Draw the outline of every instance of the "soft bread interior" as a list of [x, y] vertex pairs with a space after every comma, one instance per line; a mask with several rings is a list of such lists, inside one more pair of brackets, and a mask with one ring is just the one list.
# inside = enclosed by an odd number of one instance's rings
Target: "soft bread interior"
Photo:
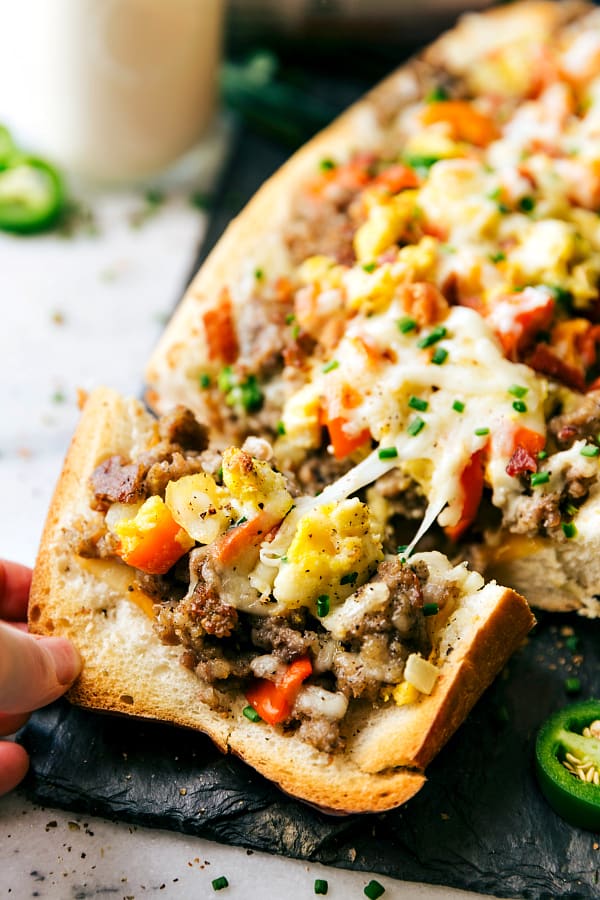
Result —
[[135, 401], [125, 400], [110, 390], [100, 389], [87, 402], [52, 503], [34, 575], [29, 613], [31, 629], [37, 633], [65, 635], [76, 643], [84, 659], [83, 673], [69, 694], [72, 701], [84, 706], [166, 721], [207, 732], [221, 749], [236, 753], [291, 794], [330, 810], [367, 811], [389, 809], [409, 799], [424, 783], [423, 769], [453, 732], [530, 628], [534, 619], [522, 597], [493, 583], [482, 588], [483, 579], [461, 566], [454, 569], [440, 554], [425, 554], [439, 578], [451, 577], [462, 585], [460, 602], [437, 639], [441, 673], [431, 695], [400, 709], [390, 702], [377, 711], [362, 703], [351, 718], [347, 751], [330, 755], [264, 724], [251, 723], [241, 714], [246, 702], [242, 694], [233, 697], [230, 710], [216, 712], [199, 700], [197, 677], [180, 664], [180, 648], [162, 645], [153, 630], [151, 621], [129, 595], [127, 567], [119, 563], [83, 560], [69, 550], [67, 534], [81, 515], [90, 518], [88, 476], [99, 462], [113, 453], [126, 454], [154, 439], [154, 419]]

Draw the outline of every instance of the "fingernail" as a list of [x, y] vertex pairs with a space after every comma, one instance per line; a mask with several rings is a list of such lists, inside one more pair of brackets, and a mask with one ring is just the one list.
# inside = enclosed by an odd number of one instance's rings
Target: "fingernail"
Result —
[[60, 685], [68, 685], [72, 683], [80, 672], [82, 664], [81, 658], [77, 650], [71, 642], [64, 638], [46, 638], [44, 642], [53, 659], [57, 679]]

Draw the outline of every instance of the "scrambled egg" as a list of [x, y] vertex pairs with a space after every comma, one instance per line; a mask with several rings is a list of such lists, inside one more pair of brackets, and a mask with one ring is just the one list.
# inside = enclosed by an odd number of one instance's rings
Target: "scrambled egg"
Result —
[[287, 489], [283, 475], [273, 470], [269, 463], [256, 459], [246, 452], [236, 448], [229, 448], [223, 452], [222, 468], [224, 485], [238, 504], [242, 514], [250, 518], [263, 511], [269, 513], [275, 521], [283, 519], [294, 503]]
[[355, 498], [335, 503], [325, 504], [304, 514], [298, 521], [295, 533], [275, 580], [273, 594], [276, 599], [290, 607], [315, 604], [319, 597], [327, 597], [332, 606], [345, 599], [367, 580], [378, 562], [383, 559], [381, 540], [377, 525], [367, 506]]

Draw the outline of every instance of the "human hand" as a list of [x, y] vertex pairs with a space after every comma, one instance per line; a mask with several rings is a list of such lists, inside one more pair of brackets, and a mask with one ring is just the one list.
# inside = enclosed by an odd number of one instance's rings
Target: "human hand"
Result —
[[[26, 613], [32, 572], [25, 566], [0, 560], [0, 621], [0, 647], [0, 737], [12, 734], [26, 722], [30, 712], [49, 703], [66, 691], [80, 671], [81, 661], [77, 650], [66, 638], [42, 637], [27, 634]], [[19, 744], [0, 740], [0, 796], [15, 787], [25, 775], [29, 762], [26, 752]]]

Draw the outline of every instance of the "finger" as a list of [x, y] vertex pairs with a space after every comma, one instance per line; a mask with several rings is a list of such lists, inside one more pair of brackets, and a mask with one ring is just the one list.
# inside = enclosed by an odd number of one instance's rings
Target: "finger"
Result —
[[26, 752], [21, 745], [10, 742], [0, 742], [0, 795], [4, 794], [16, 787], [24, 777], [29, 767], [29, 759]]
[[14, 734], [26, 723], [29, 717], [29, 713], [12, 714], [8, 714], [0, 712], [0, 736], [5, 736]]
[[77, 676], [81, 668], [81, 659], [73, 644], [65, 638], [43, 637], [38, 639], [0, 622], [0, 710], [5, 713], [19, 713], [31, 711], [47, 704], [62, 694]]
[[27, 567], [17, 563], [0, 560], [0, 617], [12, 620], [25, 620], [27, 615], [27, 604], [31, 581], [31, 570]]

